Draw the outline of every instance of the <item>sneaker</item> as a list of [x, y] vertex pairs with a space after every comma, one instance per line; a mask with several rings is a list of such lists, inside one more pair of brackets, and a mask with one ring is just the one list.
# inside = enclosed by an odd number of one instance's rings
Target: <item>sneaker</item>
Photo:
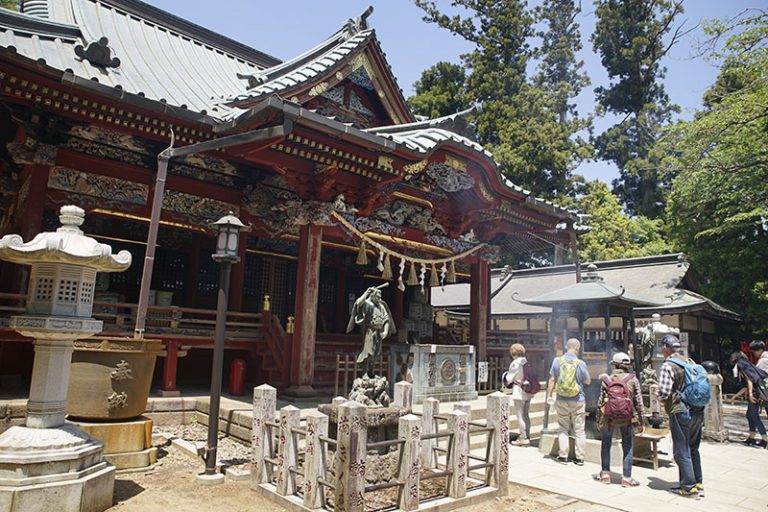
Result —
[[593, 479], [600, 482], [604, 484], [610, 484], [611, 482], [611, 476], [609, 472], [602, 471], [598, 474], [594, 474], [592, 475]]
[[527, 439], [518, 439], [515, 441], [511, 443], [515, 446], [526, 446], [530, 445], [530, 441]]
[[699, 499], [699, 494], [698, 490], [696, 486], [689, 490], [679, 487], [675, 487], [668, 489], [668, 493], [669, 492], [677, 496], [695, 499]]
[[584, 460], [580, 459], [574, 459], [573, 462], [575, 465], [580, 466], [584, 466]]
[[640, 482], [635, 479], [631, 478], [623, 477], [621, 483], [622, 487], [636, 487], [640, 485]]
[[765, 440], [761, 440], [754, 445], [759, 448], [764, 448], [768, 447], [768, 441]]
[[563, 464], [567, 464], [569, 461], [570, 460], [566, 457], [558, 457], [554, 460], [556, 460], [556, 462]]
[[698, 494], [700, 498], [704, 498], [705, 497], [703, 484], [699, 483], [695, 485], [698, 492]]
[[752, 446], [757, 444], [757, 440], [753, 438], [749, 438], [742, 442], [746, 445], [748, 446]]

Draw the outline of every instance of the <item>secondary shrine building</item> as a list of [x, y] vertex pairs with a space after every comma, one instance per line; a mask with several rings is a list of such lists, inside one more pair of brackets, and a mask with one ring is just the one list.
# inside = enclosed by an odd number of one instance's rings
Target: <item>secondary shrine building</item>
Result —
[[[105, 321], [105, 333], [132, 335], [159, 155], [167, 147], [209, 142], [200, 152], [170, 161], [160, 223], [146, 336], [163, 339], [165, 351], [157, 366], [157, 384], [170, 391], [179, 383], [208, 383], [219, 266], [210, 258], [215, 243], [208, 223], [231, 211], [254, 228], [241, 238], [240, 263], [233, 267], [226, 342], [227, 358], [245, 358], [250, 382], [268, 382], [297, 395], [325, 391], [333, 384], [336, 355], [359, 351], [360, 336], [346, 334], [350, 302], [369, 286], [390, 282], [383, 295], [395, 315], [399, 333], [387, 342], [432, 340], [430, 288], [454, 281], [470, 283], [471, 341], [484, 361], [489, 301], [489, 264], [502, 254], [543, 250], [568, 241], [574, 215], [502, 179], [490, 153], [472, 139], [471, 128], [462, 114], [431, 120], [417, 119], [409, 108], [364, 12], [304, 54], [285, 62], [136, 0], [32, 0], [23, 2], [21, 14], [0, 8], [0, 234], [20, 233], [26, 241], [41, 231], [55, 229], [57, 208], [72, 203], [87, 209], [85, 232], [117, 249], [131, 250], [135, 263], [127, 272], [101, 276], [95, 292], [95, 316]], [[0, 271], [0, 385], [26, 385], [31, 371], [32, 343], [7, 329], [7, 317], [23, 309], [28, 278], [26, 268], [3, 263]]]

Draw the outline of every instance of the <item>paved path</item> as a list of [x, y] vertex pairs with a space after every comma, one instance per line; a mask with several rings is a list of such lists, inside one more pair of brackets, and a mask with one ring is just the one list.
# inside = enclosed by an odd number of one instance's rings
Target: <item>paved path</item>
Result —
[[[732, 512], [736, 510], [768, 512], [768, 450], [747, 447], [736, 443], [723, 444], [706, 442], [701, 447], [706, 497], [699, 500], [677, 497], [664, 490], [677, 483], [677, 468], [671, 461], [671, 456], [659, 456], [668, 459], [656, 472], [649, 466], [634, 466], [632, 475], [642, 483], [638, 488], [621, 488], [620, 483], [620, 468], [613, 468], [613, 484], [606, 485], [592, 480], [592, 474], [599, 472], [599, 464], [586, 463], [582, 468], [573, 464], [563, 465], [543, 456], [535, 447], [510, 447], [510, 481], [531, 487], [594, 503], [598, 506], [630, 511], [725, 511]], [[606, 510], [606, 508], [580, 508], [582, 504], [575, 503], [573, 509], [566, 506], [559, 510]], [[668, 446], [663, 446], [662, 450], [667, 452]]]

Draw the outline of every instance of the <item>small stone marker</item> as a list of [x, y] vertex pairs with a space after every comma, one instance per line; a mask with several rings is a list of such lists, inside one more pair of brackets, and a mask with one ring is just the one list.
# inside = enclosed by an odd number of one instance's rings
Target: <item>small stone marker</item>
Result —
[[295, 439], [291, 429], [298, 428], [300, 419], [300, 410], [291, 404], [280, 409], [278, 448], [278, 464], [277, 473], [276, 492], [281, 495], [292, 495], [296, 490], [296, 480], [290, 469], [295, 469], [297, 461]]
[[394, 406], [402, 410], [412, 410], [412, 393], [413, 385], [405, 381], [399, 381], [394, 386]]
[[318, 484], [318, 478], [325, 478], [323, 472], [324, 446], [319, 437], [328, 435], [329, 417], [317, 411], [311, 411], [306, 414], [307, 422], [307, 427], [304, 470], [303, 489], [304, 493], [303, 502], [304, 507], [311, 509], [318, 509], [323, 507], [324, 501], [323, 497], [324, 487]]
[[451, 456], [448, 462], [448, 468], [453, 472], [449, 479], [448, 495], [452, 498], [461, 498], [466, 495], [468, 468], [468, 415], [460, 410], [455, 410], [447, 414], [448, 419], [447, 424], [448, 431], [453, 433], [451, 448]]
[[267, 421], [274, 421], [276, 404], [276, 388], [265, 384], [254, 388], [253, 395], [253, 406], [252, 451], [251, 487], [271, 481], [271, 469], [265, 459], [271, 456], [271, 446], [272, 440], [270, 434], [271, 429], [267, 426]]
[[[422, 411], [422, 435], [433, 434], [436, 432], [435, 416], [439, 414], [440, 401], [432, 397], [430, 397], [424, 400]], [[436, 457], [434, 449], [436, 446], [436, 439], [422, 440], [421, 447], [421, 464], [424, 469], [431, 469], [436, 467]]]
[[491, 445], [489, 462], [494, 464], [491, 471], [490, 485], [499, 489], [500, 495], [506, 495], [508, 491], [509, 451], [509, 396], [497, 391], [487, 397], [487, 426], [494, 427], [490, 441]]
[[334, 460], [335, 488], [334, 493], [335, 497], [334, 510], [338, 512], [362, 512], [364, 508], [365, 470], [367, 436], [366, 415], [367, 407], [357, 402], [349, 401], [338, 407], [337, 448]]
[[409, 414], [399, 418], [398, 433], [400, 439], [405, 441], [402, 448], [399, 480], [405, 484], [400, 495], [399, 508], [404, 511], [418, 510], [419, 504], [419, 489], [420, 467], [419, 458], [420, 454], [421, 424], [422, 420], [413, 414]]

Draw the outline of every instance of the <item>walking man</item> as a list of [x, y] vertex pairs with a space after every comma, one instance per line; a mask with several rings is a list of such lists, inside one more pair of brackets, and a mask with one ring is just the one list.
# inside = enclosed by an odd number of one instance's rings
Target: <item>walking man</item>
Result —
[[[669, 489], [672, 493], [681, 496], [695, 498], [703, 497], [704, 493], [699, 445], [701, 440], [705, 401], [701, 406], [701, 401], [692, 398], [696, 393], [709, 394], [709, 385], [705, 375], [706, 371], [685, 356], [679, 339], [672, 335], [666, 335], [662, 341], [665, 360], [661, 368], [657, 396], [663, 403], [668, 416], [673, 445], [673, 457], [678, 467], [679, 477], [679, 486]], [[707, 390], [705, 392], [698, 374], [698, 367], [703, 372]]]
[[[591, 381], [585, 362], [578, 359], [580, 348], [580, 340], [573, 338], [566, 341], [566, 352], [563, 356], [553, 359], [547, 389], [547, 406], [555, 405], [558, 417], [559, 434], [558, 438], [559, 454], [556, 460], [564, 465], [568, 462], [569, 448], [569, 436], [572, 431], [575, 441], [575, 458], [573, 462], [579, 466], [583, 466], [586, 442], [585, 423], [585, 400], [584, 387], [589, 385]], [[558, 399], [555, 401], [553, 393], [556, 389]]]

